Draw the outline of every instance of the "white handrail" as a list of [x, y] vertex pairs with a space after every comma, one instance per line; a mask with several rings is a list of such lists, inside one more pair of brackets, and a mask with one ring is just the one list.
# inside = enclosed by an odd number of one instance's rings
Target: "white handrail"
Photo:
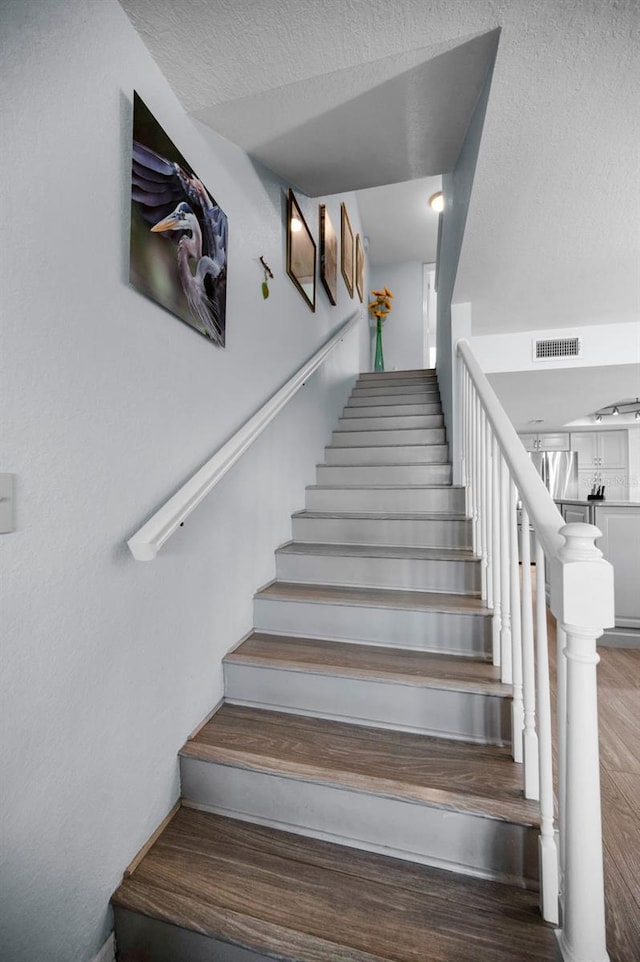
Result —
[[535, 469], [512, 424], [476, 360], [466, 339], [457, 342], [457, 353], [463, 359], [508, 466], [511, 476], [516, 478], [521, 499], [527, 503], [531, 523], [536, 530], [547, 556], [557, 553], [564, 543], [559, 531], [564, 522], [554, 502], [549, 498], [547, 490], [539, 474]]
[[136, 533], [126, 542], [133, 556], [137, 561], [150, 561], [155, 559], [161, 547], [222, 478], [308, 379], [321, 365], [359, 319], [360, 313], [356, 311], [347, 320], [303, 366], [250, 418], [238, 430], [172, 497], [168, 499]]
[[[465, 502], [474, 528], [474, 552], [483, 561], [489, 543], [494, 592], [486, 594], [487, 606], [493, 609], [493, 652], [504, 682], [513, 673], [513, 760], [524, 763], [524, 795], [539, 802], [541, 819], [540, 855], [542, 912], [545, 919], [555, 925], [562, 918], [557, 940], [565, 962], [607, 962], [605, 926], [596, 685], [597, 639], [614, 622], [613, 571], [594, 544], [601, 533], [594, 525], [565, 523], [465, 340], [457, 344], [459, 407], [462, 413], [462, 481], [468, 489]], [[546, 625], [545, 560], [549, 576], [552, 611], [557, 621], [558, 651], [557, 711], [559, 846], [555, 836], [551, 714]], [[534, 613], [529, 533], [529, 521], [535, 533], [536, 588]], [[522, 502], [521, 548], [518, 552], [516, 533], [516, 501]]]

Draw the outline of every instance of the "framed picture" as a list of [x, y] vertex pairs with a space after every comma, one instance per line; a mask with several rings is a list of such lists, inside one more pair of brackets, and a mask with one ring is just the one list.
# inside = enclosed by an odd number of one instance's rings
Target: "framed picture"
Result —
[[356, 235], [355, 252], [355, 278], [357, 291], [360, 302], [362, 303], [364, 299], [364, 251], [360, 234]]
[[289, 188], [287, 206], [287, 272], [294, 284], [300, 292], [312, 311], [315, 311], [316, 245], [293, 193]]
[[341, 271], [350, 297], [353, 297], [354, 281], [354, 241], [353, 234], [348, 215], [346, 206], [343, 202], [341, 205]]
[[325, 204], [320, 204], [319, 209], [320, 259], [320, 274], [322, 282], [330, 302], [334, 307], [337, 303], [337, 262], [338, 258], [337, 247], [337, 236]]
[[130, 280], [133, 286], [218, 346], [224, 347], [226, 326], [227, 252], [228, 223], [226, 215], [138, 95], [134, 92], [131, 200], [130, 257]]

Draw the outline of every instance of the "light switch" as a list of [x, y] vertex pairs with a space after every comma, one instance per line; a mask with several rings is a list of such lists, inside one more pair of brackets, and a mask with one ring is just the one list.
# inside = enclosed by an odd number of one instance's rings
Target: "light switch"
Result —
[[9, 533], [14, 531], [14, 474], [0, 474], [0, 534]]

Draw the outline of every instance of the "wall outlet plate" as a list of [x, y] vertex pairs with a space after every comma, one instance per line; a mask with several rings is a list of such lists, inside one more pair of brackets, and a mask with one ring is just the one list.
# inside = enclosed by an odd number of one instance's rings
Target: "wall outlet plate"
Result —
[[14, 520], [14, 474], [0, 474], [0, 534], [9, 533], [15, 531]]

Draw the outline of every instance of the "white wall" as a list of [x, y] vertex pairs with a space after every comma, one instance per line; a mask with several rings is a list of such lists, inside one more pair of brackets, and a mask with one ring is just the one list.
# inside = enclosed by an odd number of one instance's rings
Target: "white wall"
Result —
[[[371, 288], [380, 289], [385, 286], [393, 292], [392, 311], [383, 326], [383, 346], [385, 367], [386, 371], [420, 368], [424, 366], [423, 282], [423, 264], [418, 261], [387, 265], [371, 265]], [[375, 324], [371, 332], [375, 348]], [[373, 369], [373, 355], [370, 368]]]
[[[485, 373], [520, 371], [553, 370], [570, 366], [571, 368], [640, 363], [640, 324], [635, 322], [617, 324], [585, 325], [580, 328], [572, 328], [545, 330], [533, 330], [513, 333], [472, 336], [470, 344], [479, 363]], [[569, 359], [533, 360], [533, 345], [536, 340], [578, 337], [582, 350], [579, 357]]]
[[[17, 531], [0, 538], [3, 578], [0, 768], [3, 805], [0, 956], [12, 962], [82, 962], [96, 953], [110, 929], [108, 900], [124, 868], [179, 795], [177, 753], [186, 736], [222, 696], [221, 656], [252, 626], [252, 592], [274, 575], [273, 548], [290, 536], [289, 513], [303, 506], [304, 493], [367, 346], [366, 320], [345, 342], [152, 563], [135, 563], [124, 541], [328, 336], [356, 307], [340, 281], [340, 305], [332, 309], [320, 288], [316, 315], [308, 310], [284, 272], [283, 185], [237, 149], [187, 118], [115, 0], [1, 0], [2, 76], [3, 341], [0, 364], [3, 393], [3, 470], [17, 475]], [[230, 217], [227, 350], [220, 350], [128, 286], [128, 227], [132, 88], [137, 89]], [[261, 297], [261, 253], [276, 272], [268, 302]], [[347, 199], [354, 232], [362, 230], [354, 197]], [[317, 203], [302, 201], [317, 234]], [[339, 223], [339, 197], [328, 199], [334, 224]]]

